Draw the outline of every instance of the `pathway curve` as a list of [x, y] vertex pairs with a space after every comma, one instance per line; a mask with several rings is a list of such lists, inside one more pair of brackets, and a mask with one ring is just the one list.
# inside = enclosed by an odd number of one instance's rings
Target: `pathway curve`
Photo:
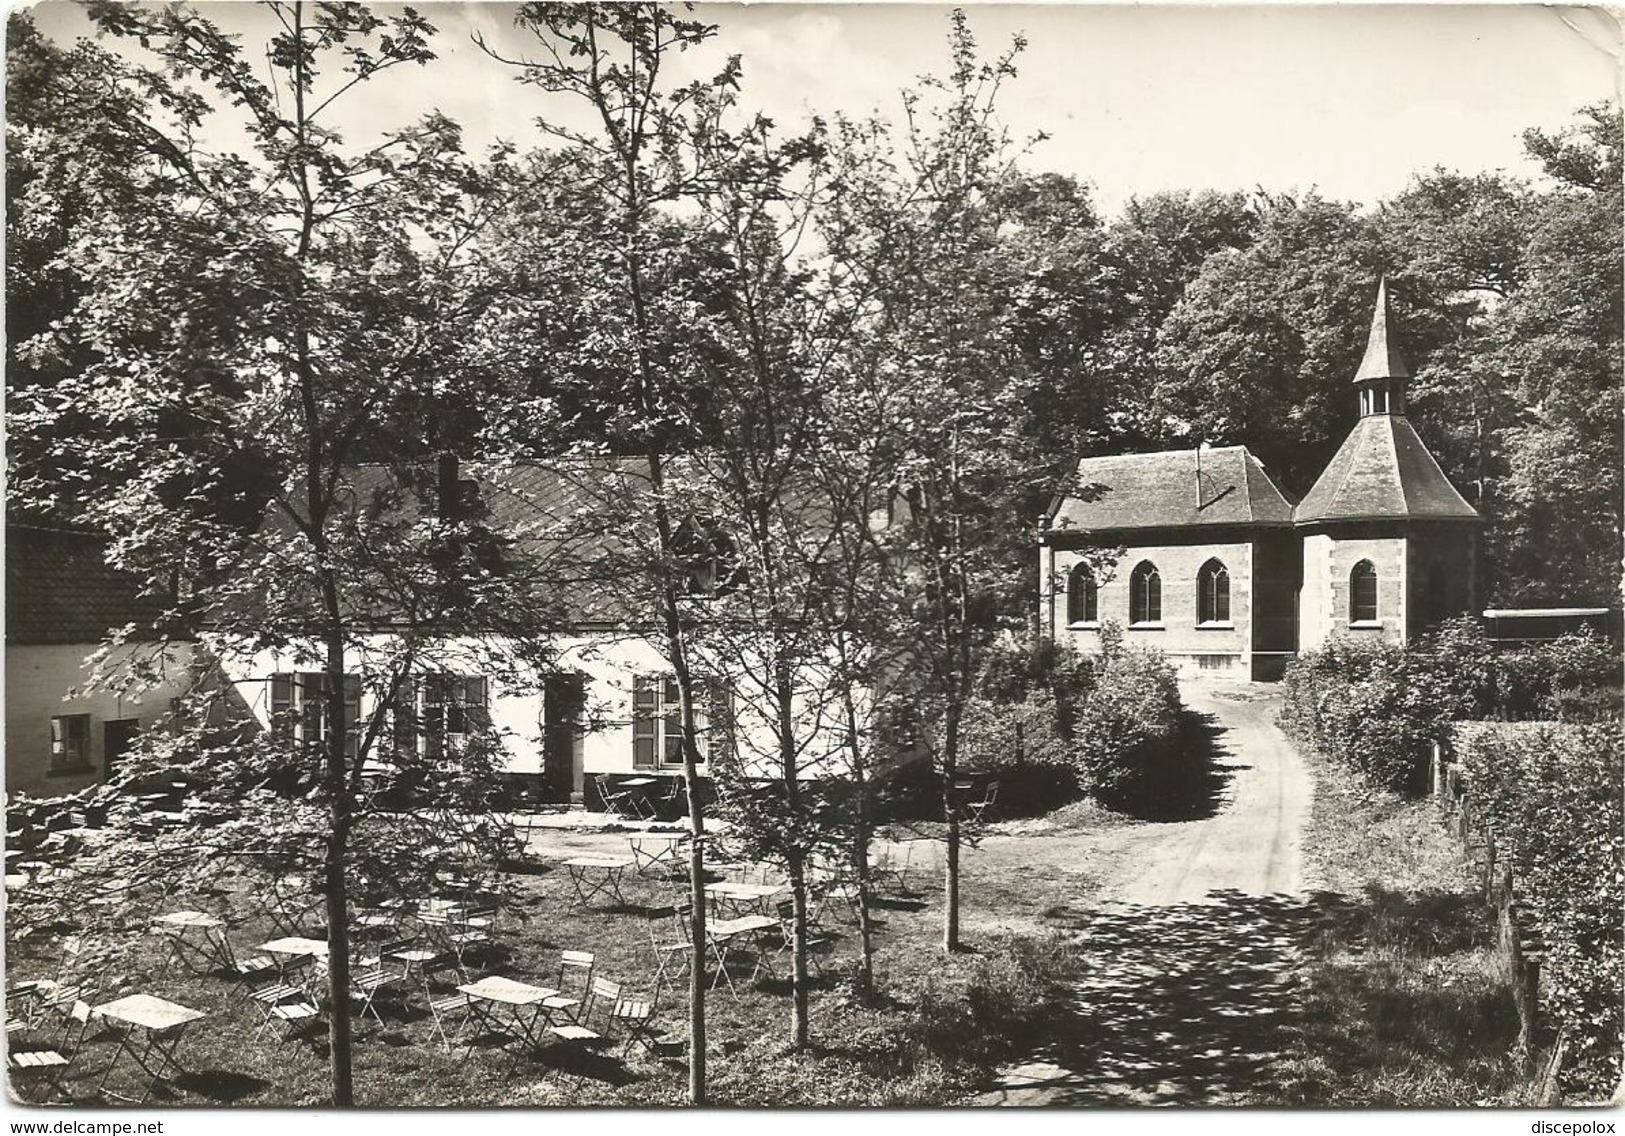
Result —
[[1076, 932], [1082, 977], [1077, 984], [1075, 1027], [1003, 1074], [998, 1085], [974, 1103], [994, 1105], [1071, 1105], [1153, 1103], [1240, 1104], [1268, 1076], [1292, 1029], [1300, 951], [1317, 924], [1317, 912], [1302, 895], [1301, 841], [1312, 798], [1312, 780], [1299, 754], [1274, 723], [1280, 700], [1268, 687], [1238, 685], [1183, 688], [1186, 705], [1206, 721], [1210, 744], [1196, 794], [1186, 785], [1168, 819], [1112, 832], [1124, 844], [1113, 872], [1087, 907], [1057, 913]]

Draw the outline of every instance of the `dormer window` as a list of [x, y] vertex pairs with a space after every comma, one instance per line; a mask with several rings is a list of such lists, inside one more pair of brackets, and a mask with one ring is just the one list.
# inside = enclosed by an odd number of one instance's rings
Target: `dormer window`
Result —
[[688, 595], [706, 597], [727, 595], [747, 581], [747, 574], [733, 541], [719, 527], [686, 520], [673, 536], [680, 567], [686, 577], [685, 590]]

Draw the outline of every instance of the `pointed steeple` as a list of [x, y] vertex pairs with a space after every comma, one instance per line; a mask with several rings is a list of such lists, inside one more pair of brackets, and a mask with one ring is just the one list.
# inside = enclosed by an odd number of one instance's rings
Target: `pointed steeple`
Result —
[[1354, 379], [1356, 383], [1373, 380], [1410, 378], [1410, 373], [1399, 352], [1390, 330], [1391, 314], [1384, 275], [1380, 281], [1366, 349]]

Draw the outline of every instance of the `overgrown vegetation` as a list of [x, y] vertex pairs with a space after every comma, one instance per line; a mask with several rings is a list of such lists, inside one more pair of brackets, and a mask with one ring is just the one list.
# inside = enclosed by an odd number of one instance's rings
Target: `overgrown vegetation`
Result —
[[1428, 805], [1373, 785], [1354, 770], [1310, 751], [1316, 789], [1304, 842], [1306, 874], [1319, 915], [1303, 964], [1303, 1023], [1264, 1102], [1296, 1106], [1385, 1107], [1443, 1107], [1476, 1104], [1511, 1106], [1532, 1104], [1515, 1049], [1518, 1021], [1494, 937], [1493, 917], [1480, 899], [1465, 852]]
[[1520, 898], [1544, 936], [1547, 950], [1540, 986], [1541, 1011], [1559, 1022], [1566, 1038], [1565, 1059], [1559, 1072], [1562, 1089], [1572, 1099], [1596, 1102], [1607, 1098], [1621, 1082], [1621, 992], [1625, 985], [1621, 953], [1625, 929], [1625, 858], [1622, 853], [1625, 747], [1618, 722], [1562, 728], [1543, 724], [1526, 730], [1480, 729], [1459, 734], [1458, 758], [1469, 776], [1475, 812], [1493, 828], [1499, 855], [1509, 858]]

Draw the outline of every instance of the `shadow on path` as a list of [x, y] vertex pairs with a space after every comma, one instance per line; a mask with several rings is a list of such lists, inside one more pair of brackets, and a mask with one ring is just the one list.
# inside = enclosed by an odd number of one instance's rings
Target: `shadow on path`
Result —
[[992, 1095], [1001, 1103], [1054, 1105], [1279, 1103], [1285, 1095], [1302, 1095], [1288, 1063], [1314, 1051], [1344, 1070], [1364, 1063], [1334, 1022], [1308, 1020], [1322, 996], [1307, 987], [1310, 960], [1337, 951], [1399, 950], [1414, 958], [1454, 952], [1485, 943], [1492, 931], [1474, 898], [1437, 893], [1403, 893], [1374, 888], [1359, 898], [1324, 891], [1302, 896], [1210, 892], [1207, 902], [1155, 907], [1132, 905], [1096, 910], [1057, 910], [1054, 920], [1073, 934], [1080, 980], [1073, 985], [1074, 1011], [1024, 1065], [1006, 1072]]
[[1250, 767], [1229, 761], [1235, 752], [1221, 741], [1228, 731], [1214, 715], [1186, 709], [1181, 712], [1178, 733], [1168, 751], [1150, 756], [1145, 762], [1145, 774], [1109, 804], [1116, 810], [1137, 819], [1162, 823], [1175, 823], [1202, 820], [1215, 816], [1226, 801], [1226, 791], [1236, 772]]

